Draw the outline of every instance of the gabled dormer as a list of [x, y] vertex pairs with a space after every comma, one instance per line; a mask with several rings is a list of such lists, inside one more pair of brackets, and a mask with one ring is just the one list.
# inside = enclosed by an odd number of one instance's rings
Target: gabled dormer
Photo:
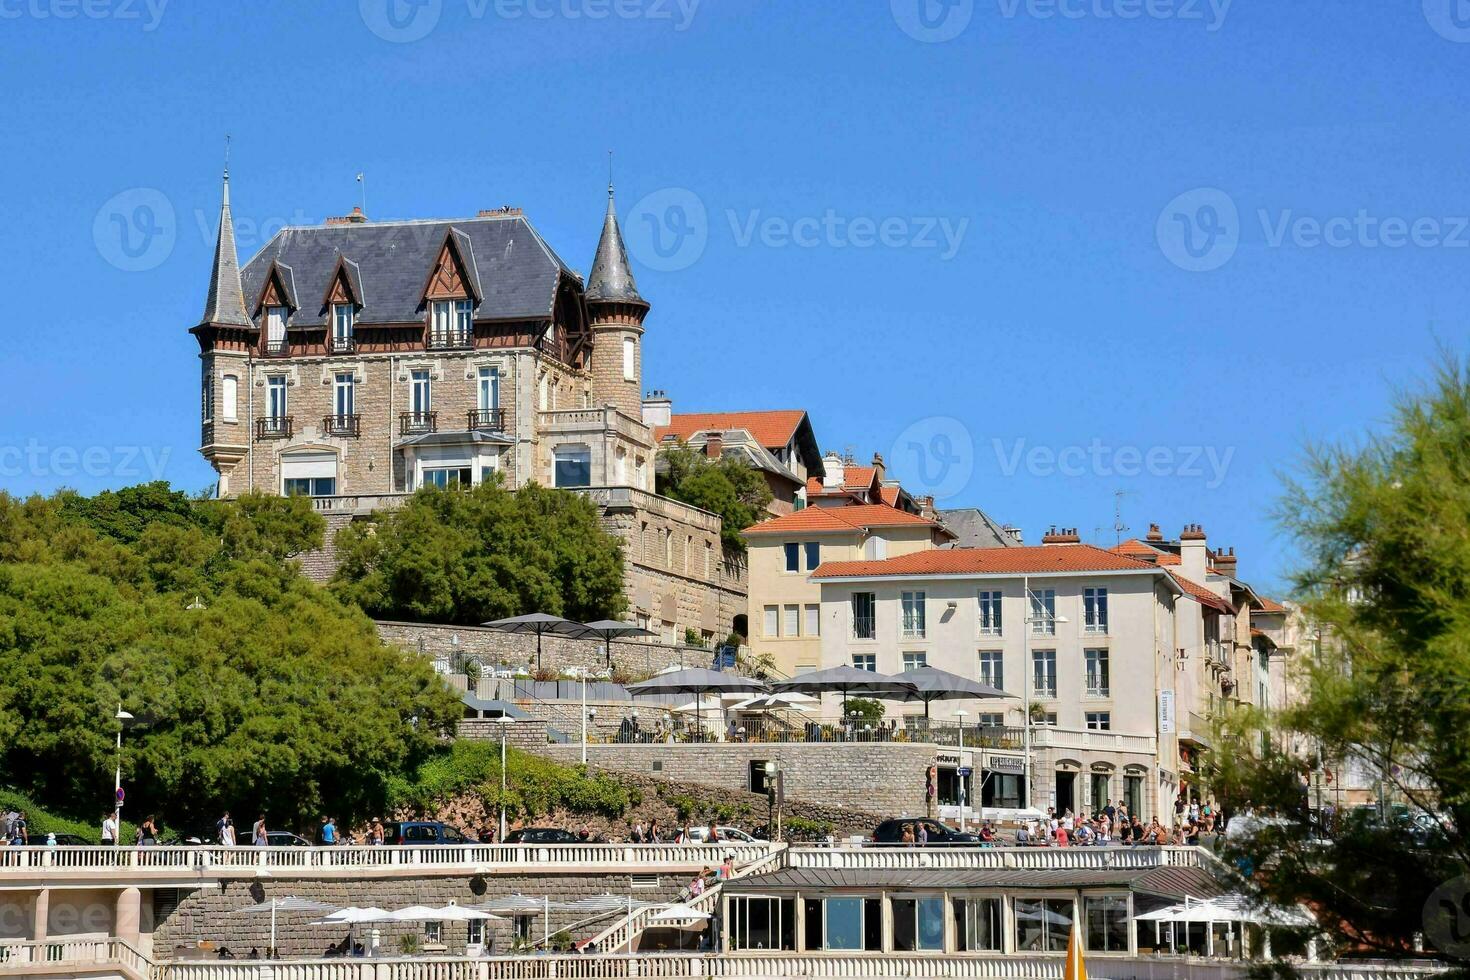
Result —
[[427, 276], [422, 292], [422, 300], [426, 317], [425, 345], [431, 349], [471, 348], [474, 342], [473, 311], [481, 299], [478, 273], [471, 241], [464, 232], [451, 227], [446, 233]]
[[287, 330], [290, 314], [300, 308], [296, 296], [294, 273], [290, 266], [273, 259], [267, 271], [252, 311], [254, 317], [264, 317], [260, 338], [261, 356], [287, 356], [289, 352]]
[[329, 353], [352, 353], [356, 348], [355, 334], [358, 315], [366, 304], [360, 270], [356, 262], [348, 259], [339, 252], [322, 301], [321, 312], [328, 326], [327, 349]]

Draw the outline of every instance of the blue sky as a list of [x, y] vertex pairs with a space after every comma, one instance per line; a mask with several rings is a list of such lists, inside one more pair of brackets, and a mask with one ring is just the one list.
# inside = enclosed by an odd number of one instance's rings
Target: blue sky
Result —
[[[573, 267], [588, 268], [600, 225], [608, 149], [615, 149], [618, 197], [641, 290], [653, 303], [645, 345], [645, 386], [667, 388], [680, 410], [806, 407], [824, 448], [884, 454], [905, 483], [1022, 526], [1033, 542], [1053, 522], [1111, 544], [1116, 490], [1131, 533], [1203, 522], [1214, 544], [1236, 546], [1243, 576], [1274, 588], [1291, 568], [1291, 540], [1270, 519], [1280, 480], [1308, 441], [1354, 439], [1384, 422], [1394, 394], [1426, 374], [1438, 338], [1463, 350], [1470, 234], [1467, 135], [1461, 126], [1470, 32], [1447, 0], [1233, 0], [846, 0], [840, 3], [697, 0], [360, 0], [233, 3], [168, 0], [0, 0], [4, 214], [0, 242], [12, 306], [11, 339], [0, 367], [0, 486], [19, 494], [71, 485], [89, 491], [160, 475], [192, 491], [214, 478], [198, 452], [196, 343], [186, 332], [203, 308], [226, 132], [242, 258], [282, 223], [318, 222], [358, 203], [357, 172], [367, 172], [367, 210], [373, 218], [457, 216], [517, 204]], [[17, 322], [23, 309], [47, 312], [34, 331]]]

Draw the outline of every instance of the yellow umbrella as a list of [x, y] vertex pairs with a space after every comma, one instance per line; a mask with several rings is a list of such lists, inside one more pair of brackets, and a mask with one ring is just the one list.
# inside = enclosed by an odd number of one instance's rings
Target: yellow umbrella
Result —
[[1087, 973], [1083, 951], [1083, 944], [1079, 922], [1074, 918], [1070, 933], [1064, 970], [1064, 980], [1087, 980]]

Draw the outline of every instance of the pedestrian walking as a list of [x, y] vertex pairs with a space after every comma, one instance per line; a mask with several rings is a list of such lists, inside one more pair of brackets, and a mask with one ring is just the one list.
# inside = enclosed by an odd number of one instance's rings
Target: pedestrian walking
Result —
[[100, 842], [103, 847], [112, 847], [117, 845], [119, 827], [117, 811], [104, 812], [101, 823]]
[[28, 825], [25, 810], [19, 810], [15, 814], [10, 826], [9, 838], [12, 846], [23, 846], [29, 844]]
[[218, 838], [220, 845], [228, 847], [233, 847], [237, 844], [235, 827], [232, 820], [227, 813], [223, 819], [223, 825], [220, 829]]
[[385, 837], [385, 830], [380, 818], [374, 818], [370, 832], [370, 838], [373, 846], [383, 846]]
[[268, 846], [269, 842], [268, 834], [265, 817], [262, 813], [253, 825], [252, 832], [252, 843], [256, 846]]

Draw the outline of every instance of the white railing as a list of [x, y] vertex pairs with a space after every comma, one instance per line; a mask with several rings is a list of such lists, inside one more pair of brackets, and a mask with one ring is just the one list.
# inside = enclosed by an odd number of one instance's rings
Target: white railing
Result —
[[[596, 868], [631, 864], [704, 866], [710, 862], [712, 850], [705, 844], [492, 844], [353, 847], [164, 846], [160, 847], [0, 847], [0, 880], [9, 872], [37, 870], [95, 872], [118, 871], [152, 871], [202, 874], [264, 869], [279, 873], [336, 871], [369, 873], [384, 869], [478, 869], [484, 866], [583, 866]], [[721, 842], [718, 854], [732, 853], [738, 867], [766, 858], [779, 845]]]
[[38, 974], [35, 967], [44, 966], [50, 969], [69, 968], [79, 972], [110, 969], [144, 980], [150, 977], [153, 966], [146, 957], [123, 940], [108, 937], [107, 939], [19, 941], [0, 940], [0, 976], [12, 975], [25, 976]]
[[869, 845], [860, 847], [791, 848], [788, 852], [785, 863], [788, 867], [851, 870], [981, 869], [1078, 870], [1109, 869], [1147, 869], [1166, 866], [1203, 867], [1206, 859], [1196, 847], [1087, 847], [1065, 848], [1024, 847], [937, 847], [877, 846]]

